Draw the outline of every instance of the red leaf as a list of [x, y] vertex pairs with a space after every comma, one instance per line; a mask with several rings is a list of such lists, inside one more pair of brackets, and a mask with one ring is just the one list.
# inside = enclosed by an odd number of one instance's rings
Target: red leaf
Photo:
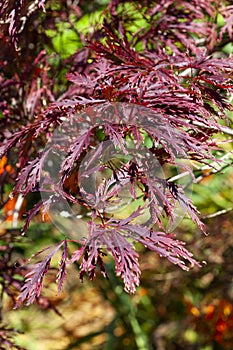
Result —
[[16, 304], [14, 308], [16, 308], [15, 309], [19, 307], [23, 301], [27, 300], [26, 306], [27, 305], [29, 305], [34, 302], [35, 299], [39, 297], [41, 292], [43, 281], [43, 279], [47, 272], [49, 268], [51, 261], [51, 260], [54, 255], [64, 243], [66, 241], [62, 241], [62, 242], [58, 244], [46, 258], [41, 262], [36, 264], [34, 268], [26, 275], [26, 282], [23, 286], [22, 288]]

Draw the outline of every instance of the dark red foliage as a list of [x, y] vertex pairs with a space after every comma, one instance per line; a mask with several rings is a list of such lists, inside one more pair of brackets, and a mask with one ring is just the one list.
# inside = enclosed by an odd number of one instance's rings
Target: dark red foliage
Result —
[[[35, 192], [41, 193], [43, 199], [29, 210], [24, 229], [28, 228], [30, 220], [41, 210], [48, 212], [64, 201], [72, 208], [78, 206], [86, 221], [87, 231], [85, 237], [71, 241], [80, 244], [69, 259], [66, 239], [59, 243], [45, 259], [33, 267], [23, 287], [16, 306], [25, 300], [30, 304], [40, 295], [43, 279], [49, 268], [53, 256], [63, 245], [63, 252], [57, 277], [60, 293], [66, 274], [66, 265], [80, 260], [80, 280], [86, 272], [91, 280], [95, 277], [97, 266], [105, 278], [104, 255], [109, 252], [115, 261], [117, 275], [123, 279], [126, 291], [135, 293], [135, 287], [139, 285], [140, 270], [134, 242], [138, 242], [186, 270], [191, 266], [200, 265], [180, 241], [167, 231], [164, 217], [174, 224], [177, 205], [205, 232], [197, 210], [183, 187], [168, 175], [159, 176], [158, 168], [169, 166], [186, 171], [195, 179], [195, 175], [189, 163], [195, 161], [201, 164], [216, 160], [213, 152], [218, 146], [211, 136], [225, 130], [218, 121], [224, 119], [226, 110], [233, 110], [228, 98], [233, 91], [232, 78], [233, 62], [231, 58], [218, 57], [212, 53], [217, 52], [222, 38], [227, 44], [232, 36], [232, 8], [226, 0], [223, 4], [218, 1], [177, 1], [171, 0], [155, 1], [147, 0], [141, 2], [112, 0], [106, 10], [103, 26], [87, 37], [88, 45], [66, 60], [71, 71], [65, 75], [68, 81], [65, 89], [53, 89], [58, 82], [49, 71], [58, 67], [52, 67], [45, 51], [38, 51], [36, 55], [27, 57], [31, 64], [22, 64], [17, 73], [8, 79], [6, 65], [0, 76], [0, 82], [3, 93], [0, 105], [4, 118], [0, 155], [10, 154], [17, 167], [14, 182], [14, 195], [19, 194], [26, 196]], [[3, 36], [5, 50], [11, 46], [10, 39], [16, 47], [20, 44], [20, 21], [28, 6], [27, 2], [20, 1], [0, 7], [1, 17], [9, 22], [8, 33]], [[130, 203], [142, 198], [134, 212], [125, 218], [117, 219], [109, 213], [109, 206], [122, 204], [121, 192], [128, 190]], [[97, 179], [94, 192], [85, 181], [98, 173], [102, 175], [102, 180]], [[47, 159], [56, 159], [56, 176], [49, 174]], [[33, 10], [44, 9], [45, 1], [35, 1], [30, 5]], [[215, 19], [219, 13], [226, 19], [225, 25], [219, 28]], [[138, 221], [146, 211], [150, 218], [143, 225]], [[11, 48], [11, 55], [20, 61], [22, 57]], [[138, 19], [143, 23], [142, 27], [137, 25]], [[68, 5], [64, 11], [66, 19]], [[30, 12], [25, 20], [29, 21]]]
[[[28, 299], [27, 305], [31, 304], [34, 300], [40, 296], [41, 291], [42, 287], [43, 279], [49, 268], [51, 260], [53, 256], [59, 249], [64, 244], [64, 250], [62, 258], [62, 262], [59, 273], [61, 284], [64, 277], [64, 265], [66, 257], [66, 245], [65, 241], [57, 245], [52, 251], [43, 261], [36, 264], [29, 273], [26, 274], [26, 284], [22, 287], [20, 295], [15, 306], [16, 309], [25, 299]], [[60, 284], [59, 287], [60, 290]]]

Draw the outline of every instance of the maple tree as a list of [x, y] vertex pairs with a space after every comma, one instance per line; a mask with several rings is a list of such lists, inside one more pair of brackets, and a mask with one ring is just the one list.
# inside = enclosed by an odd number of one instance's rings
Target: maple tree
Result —
[[[62, 1], [56, 4], [52, 1], [8, 1], [0, 5], [2, 49], [0, 55], [1, 70], [0, 75], [1, 92], [0, 107], [1, 200], [3, 211], [3, 221], [13, 220], [8, 209], [11, 203], [11, 210], [18, 213], [12, 232], [8, 229], [3, 251], [9, 253], [2, 258], [3, 270], [3, 289], [16, 303], [16, 308], [25, 300], [29, 304], [36, 300], [39, 304], [45, 302], [41, 295], [43, 279], [49, 269], [53, 256], [61, 249], [62, 253], [57, 275], [58, 289], [60, 293], [67, 271], [67, 266], [75, 262], [80, 262], [80, 280], [87, 274], [92, 281], [98, 268], [104, 277], [108, 276], [104, 263], [107, 253], [111, 254], [115, 262], [115, 273], [123, 279], [126, 291], [133, 293], [139, 284], [140, 270], [135, 244], [139, 243], [184, 269], [201, 265], [168, 228], [176, 225], [177, 206], [205, 232], [205, 228], [199, 217], [199, 213], [186, 192], [187, 181], [183, 185], [179, 180], [186, 174], [196, 182], [207, 166], [208, 174], [218, 172], [227, 165], [221, 159], [225, 157], [215, 134], [233, 136], [226, 111], [231, 111], [232, 77], [233, 59], [220, 51], [231, 42], [233, 9], [229, 1], [145, 1], [141, 2], [112, 0], [104, 9], [99, 23], [90, 30], [78, 30], [75, 25], [82, 17], [82, 12], [93, 10], [85, 7], [85, 1], [79, 3]], [[66, 220], [70, 221], [76, 229], [76, 237], [70, 237], [66, 227], [64, 232], [68, 236], [50, 249], [46, 257], [32, 266], [17, 266], [17, 271], [10, 264], [9, 242], [17, 239], [17, 225], [25, 206], [27, 213], [21, 234], [26, 232], [32, 219], [39, 214], [46, 215], [59, 227], [53, 212], [62, 220], [64, 228]], [[54, 51], [63, 49], [57, 45], [56, 35], [61, 35], [62, 28], [57, 21], [57, 12], [66, 29], [74, 31], [76, 50], [70, 56], [64, 51], [54, 55]], [[136, 202], [136, 209], [126, 209], [127, 215], [120, 217], [114, 216], [114, 208], [129, 206]], [[8, 287], [8, 283], [13, 283], [21, 292], [17, 300]], [[80, 219], [86, 226], [86, 231], [79, 230]], [[26, 276], [26, 283], [14, 276]], [[124, 196], [127, 191], [127, 206]], [[145, 212], [148, 218], [143, 221]], [[72, 251], [70, 258], [69, 246]]]

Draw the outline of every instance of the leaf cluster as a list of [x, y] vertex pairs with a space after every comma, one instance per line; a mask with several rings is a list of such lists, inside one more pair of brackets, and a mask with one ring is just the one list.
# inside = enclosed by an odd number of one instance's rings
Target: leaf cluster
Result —
[[[226, 110], [233, 110], [229, 98], [232, 93], [232, 59], [217, 56], [220, 41], [232, 39], [232, 29], [228, 17], [232, 18], [232, 10], [227, 1], [222, 5], [217, 1], [147, 1], [139, 3], [132, 1], [111, 1], [105, 10], [103, 25], [86, 36], [87, 45], [65, 60], [71, 70], [66, 76], [68, 82], [65, 91], [53, 88], [60, 81], [51, 75], [49, 58], [46, 52], [37, 50], [37, 56], [27, 56], [32, 65], [23, 64], [8, 80], [6, 67], [1, 73], [1, 85], [3, 89], [3, 97], [1, 101], [2, 115], [0, 122], [4, 125], [1, 138], [0, 157], [9, 154], [16, 168], [15, 176], [10, 180], [14, 185], [13, 196], [20, 194], [27, 199], [30, 194], [42, 194], [42, 200], [29, 209], [23, 231], [26, 231], [31, 220], [39, 211], [48, 212], [63, 200], [72, 208], [78, 207], [86, 220], [87, 233], [84, 238], [72, 241], [80, 245], [68, 259], [67, 239], [58, 244], [47, 257], [30, 272], [18, 300], [17, 306], [26, 299], [31, 303], [40, 295], [43, 279], [49, 268], [52, 257], [60, 247], [64, 247], [58, 275], [59, 291], [62, 286], [66, 271], [66, 265], [81, 260], [80, 280], [86, 272], [91, 280], [95, 277], [97, 266], [105, 278], [104, 255], [110, 252], [115, 262], [116, 274], [123, 279], [126, 291], [133, 293], [139, 284], [140, 270], [135, 245], [139, 243], [184, 269], [200, 265], [184, 246], [184, 242], [178, 240], [167, 231], [164, 218], [174, 224], [177, 204], [205, 233], [205, 228], [199, 217], [199, 212], [185, 192], [185, 188], [174, 180], [172, 171], [177, 167], [189, 173], [195, 181], [195, 172], [189, 164], [205, 165], [219, 160], [212, 152], [219, 148], [212, 135], [226, 132], [219, 119], [226, 120]], [[19, 65], [22, 61], [21, 52], [17, 53], [11, 45], [18, 46], [19, 23], [26, 8], [22, 1], [0, 8], [4, 21], [9, 20], [8, 35], [4, 34], [5, 43], [4, 50], [11, 46], [11, 53]], [[122, 204], [121, 192], [127, 190], [131, 203], [140, 200], [135, 210], [124, 218], [116, 218], [108, 214], [113, 203]], [[62, 161], [56, 163], [58, 178], [50, 175], [47, 160], [55, 155]], [[94, 192], [85, 185], [85, 179], [100, 173], [103, 180], [98, 181]], [[157, 175], [156, 166], [173, 169], [162, 177]], [[145, 224], [135, 220], [140, 218], [145, 211], [150, 216]], [[33, 2], [33, 8], [42, 7], [45, 11], [45, 1]], [[60, 15], [69, 20], [68, 12], [60, 8]], [[227, 20], [221, 26], [217, 23], [220, 15]], [[78, 12], [81, 8], [72, 6], [69, 10]], [[62, 136], [59, 142], [51, 134]], [[49, 26], [56, 28], [52, 17]]]

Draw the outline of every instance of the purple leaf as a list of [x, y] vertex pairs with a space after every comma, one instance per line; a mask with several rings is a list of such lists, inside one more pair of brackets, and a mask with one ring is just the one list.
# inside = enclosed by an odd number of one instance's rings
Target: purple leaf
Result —
[[66, 277], [66, 264], [67, 266], [68, 251], [67, 242], [68, 241], [64, 240], [64, 244], [62, 256], [60, 263], [59, 270], [57, 275], [58, 287], [58, 293], [60, 294], [61, 292], [65, 277]]
[[68, 155], [62, 165], [62, 171], [67, 172], [73, 167], [74, 162], [78, 159], [82, 152], [84, 152], [88, 147], [90, 143], [90, 137], [91, 137], [93, 133], [92, 129], [91, 129], [89, 130], [88, 130], [83, 134], [78, 137], [72, 144], [68, 152]]
[[43, 208], [44, 204], [41, 200], [40, 202], [35, 205], [34, 206], [33, 208], [29, 210], [26, 214], [26, 218], [24, 226], [22, 231], [23, 233], [27, 231], [29, 225], [32, 219], [40, 210], [41, 209]]
[[18, 308], [21, 305], [22, 301], [23, 303], [26, 299], [27, 301], [26, 305], [29, 305], [34, 302], [35, 299], [39, 297], [41, 292], [43, 281], [43, 279], [49, 268], [51, 261], [51, 260], [54, 255], [60, 248], [64, 243], [64, 241], [63, 241], [57, 245], [52, 251], [42, 262], [35, 264], [35, 266], [26, 276], [26, 282], [22, 288], [16, 304], [14, 308]]
[[24, 196], [34, 189], [39, 183], [41, 178], [41, 174], [43, 167], [44, 162], [46, 157], [50, 150], [49, 149], [45, 152], [44, 152], [42, 156], [38, 157], [34, 160], [24, 167], [19, 177], [16, 185], [14, 189], [14, 194], [21, 192]]

